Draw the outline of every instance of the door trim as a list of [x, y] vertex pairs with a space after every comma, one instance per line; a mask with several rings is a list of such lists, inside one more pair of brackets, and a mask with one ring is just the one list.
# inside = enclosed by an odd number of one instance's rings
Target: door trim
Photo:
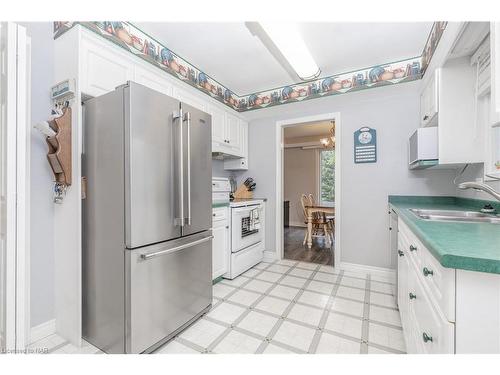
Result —
[[275, 241], [276, 251], [275, 255], [279, 261], [284, 258], [284, 241], [283, 218], [283, 207], [282, 203], [283, 199], [284, 157], [284, 144], [283, 140], [284, 132], [283, 128], [305, 123], [329, 120], [335, 119], [335, 140], [336, 138], [335, 157], [335, 215], [338, 220], [335, 220], [335, 239], [334, 262], [335, 267], [340, 266], [341, 262], [341, 202], [342, 198], [341, 191], [342, 184], [341, 171], [341, 140], [342, 138], [341, 133], [342, 129], [341, 122], [341, 117], [339, 112], [334, 112], [308, 116], [276, 121], [275, 151], [276, 153], [276, 202], [275, 206], [276, 226], [276, 234]]

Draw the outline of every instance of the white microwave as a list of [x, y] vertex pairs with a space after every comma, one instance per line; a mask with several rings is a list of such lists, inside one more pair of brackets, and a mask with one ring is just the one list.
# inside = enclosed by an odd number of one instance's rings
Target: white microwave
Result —
[[418, 128], [411, 136], [409, 140], [409, 164], [411, 165], [421, 161], [438, 160], [438, 127], [428, 127], [426, 128]]

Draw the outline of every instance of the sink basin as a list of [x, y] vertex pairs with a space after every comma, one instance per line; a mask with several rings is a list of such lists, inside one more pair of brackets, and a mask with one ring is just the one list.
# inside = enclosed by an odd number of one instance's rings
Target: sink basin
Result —
[[424, 220], [445, 221], [463, 222], [482, 223], [489, 223], [500, 224], [500, 216], [484, 213], [473, 211], [445, 210], [417, 209], [410, 209], [410, 211], [418, 217]]

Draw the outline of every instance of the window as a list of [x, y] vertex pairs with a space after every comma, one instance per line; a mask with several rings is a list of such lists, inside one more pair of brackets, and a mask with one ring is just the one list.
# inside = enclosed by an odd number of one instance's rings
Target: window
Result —
[[320, 162], [319, 185], [319, 190], [320, 204], [327, 206], [333, 206], [334, 202], [335, 192], [335, 151], [326, 149], [320, 151]]

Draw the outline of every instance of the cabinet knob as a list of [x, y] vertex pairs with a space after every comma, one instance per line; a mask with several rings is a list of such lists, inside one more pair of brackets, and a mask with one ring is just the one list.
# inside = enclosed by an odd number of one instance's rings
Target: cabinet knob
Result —
[[426, 114], [423, 118], [424, 121], [428, 119], [430, 117], [427, 115]]
[[430, 275], [433, 275], [433, 271], [428, 269], [427, 267], [424, 267], [423, 270], [424, 277], [425, 275], [426, 277]]
[[215, 215], [217, 214], [213, 213], [213, 217], [217, 216]]
[[400, 250], [398, 250], [398, 254], [400, 257], [404, 256], [404, 252]]
[[412, 299], [416, 299], [416, 295], [410, 292], [409, 295], [409, 299], [412, 300]]
[[417, 247], [413, 245], [410, 245], [409, 249], [411, 250], [409, 251], [416, 251], [417, 249]]
[[428, 334], [424, 332], [422, 336], [423, 337], [423, 341], [426, 343], [430, 341], [431, 342], [433, 342], [433, 340], [432, 336], [429, 336]]

